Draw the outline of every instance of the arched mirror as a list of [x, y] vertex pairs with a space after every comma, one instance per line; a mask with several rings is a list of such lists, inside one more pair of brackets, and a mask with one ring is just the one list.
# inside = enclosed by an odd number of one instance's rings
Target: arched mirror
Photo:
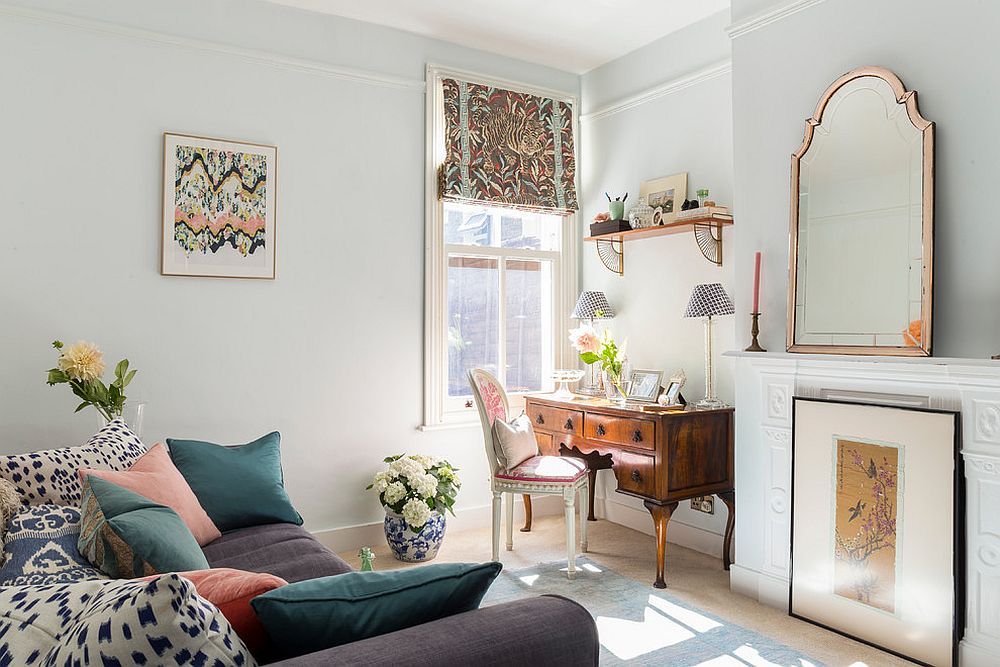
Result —
[[933, 263], [933, 124], [919, 115], [915, 91], [907, 91], [899, 78], [885, 68], [867, 67], [851, 71], [834, 82], [821, 97], [812, 118], [807, 119], [803, 145], [792, 156], [791, 187], [791, 234], [787, 347], [790, 352], [927, 356], [931, 354], [931, 308]]

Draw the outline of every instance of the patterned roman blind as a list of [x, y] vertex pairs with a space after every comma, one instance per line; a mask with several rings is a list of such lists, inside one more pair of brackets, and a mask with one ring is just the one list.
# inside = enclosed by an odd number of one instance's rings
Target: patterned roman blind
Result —
[[503, 205], [567, 215], [578, 209], [575, 187], [575, 161], [572, 106], [566, 102], [460, 80], [445, 78], [443, 82], [446, 158], [440, 169], [440, 195], [442, 199]]

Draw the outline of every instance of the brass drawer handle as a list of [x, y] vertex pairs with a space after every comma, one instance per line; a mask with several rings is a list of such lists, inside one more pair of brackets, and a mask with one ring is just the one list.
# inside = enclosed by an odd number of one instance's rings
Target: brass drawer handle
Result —
[[604, 436], [606, 433], [606, 431], [603, 424], [599, 424], [596, 430], [596, 434], [599, 436]]
[[565, 422], [564, 428], [567, 430], [573, 430], [573, 423], [572, 419], [567, 419], [566, 424]]
[[643, 438], [642, 439], [642, 434], [640, 429], [636, 429], [633, 434], [632, 439], [633, 442], [637, 443], [642, 442]]
[[641, 477], [640, 473], [637, 469], [633, 469], [631, 475], [631, 480], [637, 483], [641, 481]]
[[542, 425], [540, 424], [544, 424], [544, 419], [541, 413], [539, 413], [536, 417], [536, 423]]

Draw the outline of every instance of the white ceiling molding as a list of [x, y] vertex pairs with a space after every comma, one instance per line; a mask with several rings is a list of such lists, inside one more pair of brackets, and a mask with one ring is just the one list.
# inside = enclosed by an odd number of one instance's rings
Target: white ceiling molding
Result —
[[785, 2], [729, 26], [727, 30], [731, 40], [786, 18], [820, 3], [825, 0], [794, 0], [790, 2]]
[[580, 122], [592, 122], [622, 112], [701, 83], [729, 74], [732, 70], [732, 63], [729, 58], [704, 68], [689, 73], [669, 81], [657, 85], [630, 97], [581, 116]]
[[59, 13], [0, 4], [0, 16], [40, 23], [53, 24], [76, 29], [106, 34], [190, 50], [194, 49], [233, 57], [249, 62], [318, 75], [363, 84], [423, 93], [425, 85], [423, 80], [406, 78], [355, 68], [332, 65], [324, 62], [299, 58], [260, 50], [249, 49], [228, 45], [213, 44], [194, 39], [171, 34], [126, 26], [110, 22], [90, 19]]

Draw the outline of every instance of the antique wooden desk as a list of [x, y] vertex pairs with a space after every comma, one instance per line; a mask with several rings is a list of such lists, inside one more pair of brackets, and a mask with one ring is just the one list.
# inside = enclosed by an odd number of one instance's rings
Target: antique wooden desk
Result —
[[[585, 459], [589, 468], [591, 521], [593, 517], [593, 498], [597, 469], [612, 469], [617, 479], [617, 492], [641, 498], [653, 518], [657, 548], [656, 588], [664, 588], [664, 560], [668, 521], [680, 501], [704, 495], [718, 494], [729, 510], [723, 545], [725, 569], [729, 570], [731, 545], [735, 516], [734, 473], [734, 408], [701, 410], [690, 408], [667, 412], [644, 412], [636, 406], [619, 407], [604, 399], [579, 396], [571, 400], [553, 400], [551, 394], [527, 396], [525, 410], [533, 424], [541, 454], [573, 456]], [[529, 517], [526, 529], [531, 530]]]

